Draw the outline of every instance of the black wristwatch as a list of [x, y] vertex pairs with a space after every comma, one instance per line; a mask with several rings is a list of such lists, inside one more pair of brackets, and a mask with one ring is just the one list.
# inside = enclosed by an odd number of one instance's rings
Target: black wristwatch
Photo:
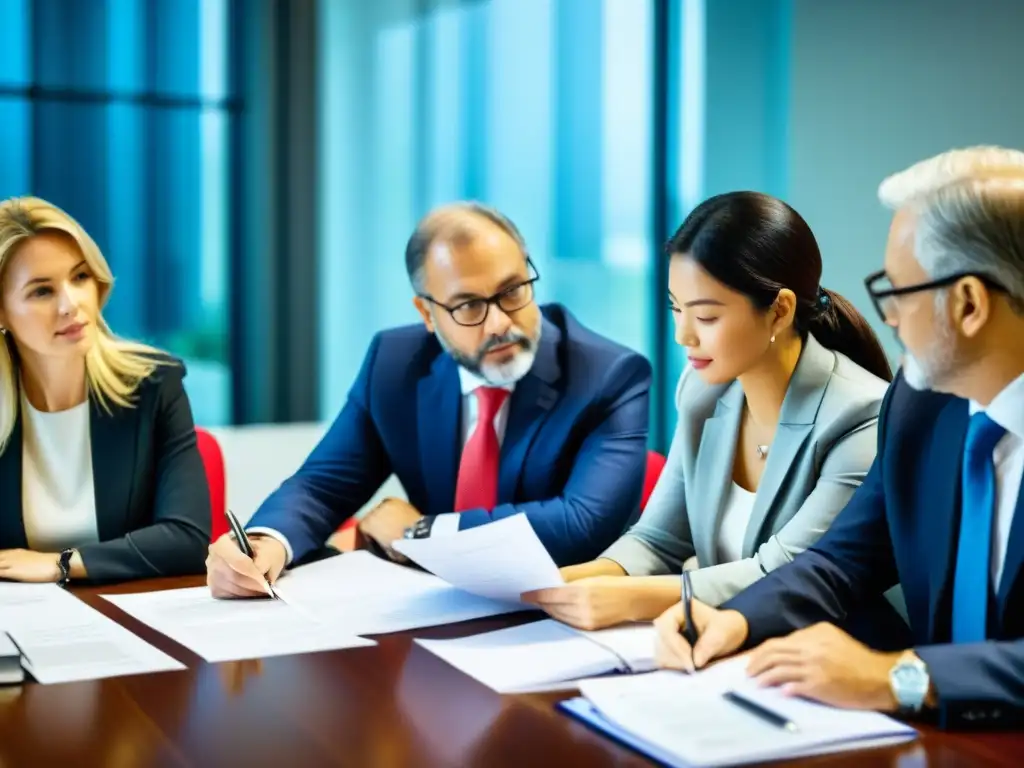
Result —
[[58, 564], [61, 574], [59, 581], [57, 583], [59, 587], [64, 587], [68, 584], [70, 576], [70, 561], [75, 550], [69, 548], [62, 551], [59, 557]]
[[435, 516], [431, 515], [425, 515], [418, 520], [412, 525], [406, 528], [403, 535], [404, 539], [418, 539], [429, 538]]

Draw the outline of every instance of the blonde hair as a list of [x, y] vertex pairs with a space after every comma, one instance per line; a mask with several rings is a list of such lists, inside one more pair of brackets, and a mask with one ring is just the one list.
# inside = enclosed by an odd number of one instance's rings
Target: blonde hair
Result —
[[[8, 266], [20, 247], [34, 237], [44, 234], [59, 234], [73, 240], [98, 284], [100, 309], [104, 306], [109, 297], [114, 280], [110, 267], [95, 242], [73, 218], [55, 205], [35, 197], [19, 197], [0, 202], [0, 286], [3, 281]], [[96, 319], [97, 331], [95, 341], [85, 357], [87, 387], [90, 395], [109, 413], [111, 404], [132, 408], [138, 386], [160, 365], [169, 362], [158, 349], [116, 337], [99, 314]], [[5, 449], [15, 426], [19, 405], [19, 363], [13, 339], [8, 335], [0, 345], [0, 455]]]

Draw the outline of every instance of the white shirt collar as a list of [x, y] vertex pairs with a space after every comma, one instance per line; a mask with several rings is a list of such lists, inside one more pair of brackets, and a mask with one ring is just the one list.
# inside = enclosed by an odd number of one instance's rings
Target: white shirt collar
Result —
[[[462, 394], [467, 395], [473, 392], [480, 387], [492, 387], [494, 386], [481, 377], [461, 367], [458, 368]], [[501, 387], [510, 392], [514, 391], [515, 384], [511, 384]]]
[[970, 401], [969, 409], [971, 414], [984, 410], [990, 418], [1009, 432], [1024, 440], [1024, 375], [1021, 375], [1002, 390], [992, 401], [987, 408], [983, 408], [976, 402]]

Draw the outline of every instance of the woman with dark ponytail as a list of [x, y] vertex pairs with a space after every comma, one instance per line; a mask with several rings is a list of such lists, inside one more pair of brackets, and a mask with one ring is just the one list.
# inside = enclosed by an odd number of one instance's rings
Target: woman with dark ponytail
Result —
[[892, 373], [882, 347], [865, 320], [846, 299], [821, 287], [822, 260], [816, 240], [806, 222], [786, 203], [761, 193], [737, 192], [713, 197], [696, 208], [668, 243], [669, 301], [675, 320], [675, 340], [687, 350], [689, 363], [677, 387], [678, 423], [667, 463], [640, 522], [595, 561], [562, 569], [567, 585], [530, 596], [557, 619], [590, 629], [632, 620], [651, 620], [680, 600], [680, 573], [686, 569], [694, 598], [717, 606], [816, 542], [862, 482], [875, 457], [877, 415]]

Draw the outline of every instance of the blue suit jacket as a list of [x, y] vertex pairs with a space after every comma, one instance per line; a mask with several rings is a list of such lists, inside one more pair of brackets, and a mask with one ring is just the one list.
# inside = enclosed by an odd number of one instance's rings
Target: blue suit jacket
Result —
[[[622, 533], [638, 512], [646, 459], [650, 366], [642, 356], [585, 329], [560, 305], [543, 306], [543, 335], [532, 370], [514, 387], [501, 451], [497, 508], [463, 511], [459, 518], [462, 530], [523, 512], [559, 566], [594, 558]], [[247, 526], [272, 528], [287, 537], [296, 560], [323, 545], [330, 533], [364, 505], [393, 472], [400, 480], [412, 505], [427, 515], [452, 512], [461, 450], [461, 390], [457, 365], [423, 326], [407, 326], [376, 334], [346, 403], [333, 425], [299, 470], [265, 501]]]
[[939, 721], [944, 726], [1002, 726], [1021, 721], [1024, 699], [1024, 492], [1018, 498], [1001, 581], [992, 600], [988, 643], [951, 645], [952, 585], [959, 527], [961, 462], [969, 417], [967, 401], [938, 393], [913, 391], [899, 375], [884, 400], [880, 417], [878, 457], [863, 484], [820, 542], [722, 606], [744, 613], [750, 625], [749, 646], [820, 620], [841, 623], [852, 608], [867, 602], [899, 581], [903, 589], [916, 651], [927, 665], [940, 702]]

